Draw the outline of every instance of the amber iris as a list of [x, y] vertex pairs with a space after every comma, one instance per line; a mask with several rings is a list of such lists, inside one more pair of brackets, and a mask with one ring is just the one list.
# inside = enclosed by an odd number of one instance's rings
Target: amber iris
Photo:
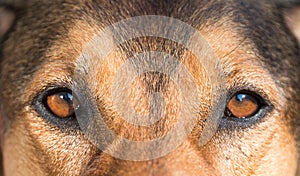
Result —
[[259, 103], [257, 99], [255, 97], [248, 94], [242, 93], [238, 93], [232, 97], [228, 103], [227, 107], [230, 112], [231, 115], [237, 118], [245, 118], [253, 116], [258, 111], [259, 107]]
[[73, 104], [73, 97], [71, 93], [67, 92], [59, 92], [48, 96], [46, 100], [47, 105], [51, 112], [55, 115], [61, 118], [66, 118], [72, 116], [74, 113], [75, 112]]

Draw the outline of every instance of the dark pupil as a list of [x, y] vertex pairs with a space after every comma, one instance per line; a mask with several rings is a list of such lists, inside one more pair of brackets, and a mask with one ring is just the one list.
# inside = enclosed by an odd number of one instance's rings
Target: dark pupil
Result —
[[60, 93], [59, 97], [69, 103], [72, 103], [73, 97], [71, 93], [63, 92], [61, 93]]

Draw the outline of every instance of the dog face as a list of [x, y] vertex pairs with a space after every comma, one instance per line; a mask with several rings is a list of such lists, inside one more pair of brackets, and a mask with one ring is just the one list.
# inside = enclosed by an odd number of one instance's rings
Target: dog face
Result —
[[[202, 175], [295, 175], [298, 161], [297, 136], [297, 125], [300, 111], [299, 48], [296, 40], [286, 25], [282, 11], [276, 3], [257, 1], [222, 1], [216, 0], [171, 2], [167, 1], [120, 1], [25, 1], [3, 2], [15, 9], [15, 24], [5, 36], [3, 42], [1, 62], [1, 115], [4, 120], [4, 138], [3, 142], [4, 170], [7, 175]], [[194, 53], [185, 46], [165, 38], [154, 36], [142, 36], [123, 42], [108, 54], [106, 59], [98, 65], [94, 55], [95, 49], [91, 47], [90, 42], [107, 27], [125, 19], [144, 15], [152, 15], [170, 17], [180, 20], [196, 29], [210, 46], [214, 54], [211, 58], [215, 58], [219, 66], [214, 65], [209, 68], [199, 61]], [[190, 132], [175, 149], [162, 156], [139, 161], [121, 158], [99, 149], [80, 124], [76, 111], [85, 109], [82, 99], [95, 102], [88, 105], [97, 112], [92, 112], [92, 117], [100, 114], [106, 123], [117, 135], [132, 141], [152, 140], [163, 136], [176, 126], [181, 110], [194, 106], [184, 117], [185, 121], [195, 114], [195, 124]], [[163, 118], [148, 126], [135, 125], [128, 122], [113, 107], [113, 93], [118, 95], [125, 91], [121, 85], [114, 87], [114, 80], [122, 67], [131, 56], [145, 51], [157, 51], [176, 56], [189, 74], [194, 86], [189, 87], [190, 83], [184, 81], [179, 84], [167, 74], [156, 71], [143, 72], [132, 79], [126, 90], [128, 98], [125, 102], [136, 113], [144, 115], [151, 114], [150, 95], [158, 92], [163, 94], [165, 108]], [[118, 142], [112, 141], [108, 146], [114, 149], [114, 153], [120, 152], [134, 154], [136, 149], [138, 156], [146, 156], [147, 150], [132, 147], [128, 148]], [[217, 128], [206, 143], [199, 146], [199, 139], [203, 134], [210, 115], [216, 120]], [[1, 33], [6, 33], [12, 23], [13, 15], [7, 9], [0, 12], [10, 17], [1, 17]], [[174, 144], [176, 140], [171, 140], [161, 146], [155, 146], [150, 150], [157, 151]], [[158, 63], [173, 66], [163, 68], [167, 72], [178, 65], [157, 59]], [[131, 59], [137, 70], [142, 67], [143, 58], [141, 62]], [[161, 20], [152, 25], [156, 28], [166, 26]], [[84, 80], [82, 85], [78, 83], [76, 93], [73, 86], [77, 80]], [[225, 97], [224, 102], [218, 103], [214, 98]], [[127, 77], [131, 76], [126, 70], [119, 75]], [[223, 113], [219, 116], [214, 116], [213, 110]], [[87, 67], [91, 68], [88, 73], [80, 72]], [[121, 110], [128, 112], [126, 106], [122, 104]], [[85, 62], [78, 62], [78, 58], [86, 58]], [[183, 75], [178, 68], [175, 75]], [[211, 80], [220, 75], [223, 79]], [[98, 127], [95, 134], [100, 135]], [[213, 89], [213, 85], [222, 89]], [[182, 86], [186, 88], [179, 91]], [[213, 70], [217, 72], [207, 72]]]

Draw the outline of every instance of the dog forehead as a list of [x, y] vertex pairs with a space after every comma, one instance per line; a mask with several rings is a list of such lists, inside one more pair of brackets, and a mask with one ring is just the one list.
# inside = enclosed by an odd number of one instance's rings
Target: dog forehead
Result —
[[[21, 10], [18, 15], [20, 23], [18, 27], [22, 29], [22, 34], [29, 35], [44, 43], [47, 41], [56, 40], [58, 36], [65, 37], [64, 34], [72, 28], [72, 22], [80, 20], [84, 20], [88, 22], [93, 21], [98, 21], [97, 26], [89, 26], [93, 28], [99, 27], [102, 28], [127, 18], [144, 15], [152, 15], [169, 16], [181, 20], [194, 27], [197, 28], [204, 26], [211, 29], [216, 28], [212, 24], [219, 23], [227, 23], [219, 19], [228, 19], [227, 22], [236, 18], [242, 18], [242, 14], [248, 14], [247, 10], [239, 8], [239, 6], [244, 6], [243, 3], [239, 4], [238, 1], [224, 1], [216, 0], [194, 1], [189, 2], [183, 1], [170, 1], [132, 1], [128, 2], [122, 1], [118, 2], [110, 1], [66, 1], [62, 2], [58, 0], [56, 1], [32, 1], [11, 1], [16, 3], [17, 7], [22, 6], [17, 4], [23, 4], [25, 10]], [[250, 29], [251, 21], [244, 20], [242, 25], [246, 26]], [[265, 9], [253, 7], [257, 12]], [[234, 23], [240, 24], [239, 20]], [[165, 24], [156, 24], [160, 26]], [[263, 14], [260, 18], [264, 18]], [[235, 28], [238, 26], [234, 26], [231, 28]]]
[[[22, 33], [23, 36], [28, 36], [23, 40], [27, 43], [29, 38], [35, 38], [35, 43], [39, 43], [47, 46], [31, 48], [43, 53], [47, 47], [54, 41], [60, 38], [67, 40], [66, 34], [72, 29], [74, 22], [83, 21], [94, 24], [85, 27], [101, 29], [124, 19], [136, 16], [147, 15], [152, 15], [169, 16], [180, 20], [198, 29], [204, 27], [214, 35], [218, 35], [220, 31], [214, 30], [221, 26], [223, 30], [240, 30], [240, 37], [247, 37], [257, 41], [267, 34], [271, 39], [274, 38], [268, 30], [261, 31], [257, 31], [257, 27], [264, 25], [271, 29], [274, 24], [273, 20], [274, 16], [270, 15], [276, 10], [271, 2], [263, 2], [257, 1], [249, 3], [240, 0], [228, 1], [215, 0], [195, 1], [188, 2], [184, 1], [172, 1], [172, 3], [168, 1], [132, 1], [128, 2], [100, 1], [63, 1], [36, 1], [22, 2], [26, 10], [22, 10], [18, 16], [20, 21], [18, 25], [18, 33]], [[264, 40], [265, 44], [279, 46], [274, 43], [270, 43], [271, 40]], [[86, 32], [85, 29], [81, 29], [82, 35]], [[274, 28], [274, 35], [279, 32]], [[12, 1], [18, 4], [22, 1]], [[160, 26], [165, 24], [156, 24]], [[258, 48], [264, 48], [259, 45]], [[32, 49], [28, 47], [25, 49]]]
[[[233, 50], [242, 42], [243, 38], [250, 38], [252, 32], [246, 33], [255, 28], [256, 24], [252, 24], [249, 16], [259, 11], [261, 15], [260, 22], [271, 21], [271, 16], [264, 12], [264, 8], [257, 5], [246, 4], [241, 1], [231, 1], [207, 0], [205, 1], [198, 1], [171, 3], [167, 1], [134, 1], [130, 2], [98, 1], [59, 1], [30, 1], [26, 2], [25, 9], [20, 11], [17, 15], [17, 23], [9, 38], [5, 43], [4, 48], [4, 60], [6, 67], [6, 72], [13, 72], [15, 73], [10, 80], [26, 75], [31, 74], [40, 68], [43, 63], [49, 64], [53, 60], [64, 60], [65, 64], [72, 64], [73, 60], [77, 58], [83, 49], [84, 45], [100, 30], [123, 19], [136, 16], [147, 15], [152, 15], [169, 16], [180, 20], [199, 30], [208, 39], [210, 44], [221, 53], [220, 57]], [[257, 39], [266, 34], [266, 31], [260, 31], [251, 40]], [[247, 46], [244, 50], [253, 50], [253, 47]], [[275, 46], [266, 40], [267, 46]], [[13, 56], [7, 53], [15, 53]], [[21, 69], [15, 70], [16, 66]], [[19, 84], [24, 84], [24, 80]], [[251, 13], [247, 11], [252, 9]], [[30, 79], [28, 76], [25, 80]]]

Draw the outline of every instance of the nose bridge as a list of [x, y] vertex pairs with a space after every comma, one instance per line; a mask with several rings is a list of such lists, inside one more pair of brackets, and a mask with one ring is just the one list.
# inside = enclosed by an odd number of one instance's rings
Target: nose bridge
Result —
[[[181, 143], [185, 141], [194, 128], [196, 129], [193, 133], [195, 138], [199, 138], [203, 130], [203, 124], [206, 120], [210, 111], [212, 94], [209, 79], [206, 70], [198, 59], [190, 52], [185, 50], [180, 54], [175, 55], [176, 57], [171, 56], [172, 50], [165, 46], [162, 47], [167, 51], [145, 51], [141, 49], [135, 54], [128, 54], [130, 47], [125, 47], [112, 53], [98, 65], [92, 65], [90, 72], [96, 74], [88, 75], [88, 80], [95, 80], [92, 85], [88, 84], [91, 88], [91, 95], [96, 95], [97, 99], [91, 103], [92, 110], [90, 114], [83, 110], [82, 114], [88, 114], [89, 116], [88, 120], [83, 116], [78, 116], [82, 121], [85, 126], [84, 131], [87, 135], [100, 149], [105, 150], [108, 146], [112, 146], [109, 151], [114, 157], [123, 159], [146, 160], [162, 157], [175, 150]], [[150, 41], [151, 48], [155, 49], [156, 39], [152, 39], [153, 45]], [[130, 45], [134, 53], [137, 45], [138, 44]], [[91, 57], [94, 55], [85, 55]], [[87, 102], [91, 101], [86, 98]]]
[[[138, 114], [143, 114], [145, 119], [148, 119], [148, 123], [143, 123], [144, 126], [150, 125], [159, 120], [165, 114], [167, 109], [170, 109], [170, 105], [176, 112], [176, 108], [171, 103], [175, 104], [178, 100], [179, 94], [176, 83], [171, 74], [178, 74], [178, 70], [176, 68], [178, 64], [178, 60], [175, 59], [166, 54], [159, 52], [147, 52], [138, 55], [132, 58], [127, 61], [132, 69], [129, 74], [132, 75], [131, 79], [128, 79], [129, 91], [128, 93], [129, 99], [128, 99], [132, 106], [131, 108]], [[139, 118], [135, 118], [136, 122], [143, 119], [140, 115]], [[155, 121], [150, 120], [155, 118]], [[129, 71], [131, 69], [125, 68]]]
[[[163, 156], [174, 150], [184, 141], [185, 141], [196, 125], [197, 125], [194, 137], [198, 138], [203, 129], [201, 124], [206, 120], [210, 105], [210, 91], [208, 82], [205, 71], [192, 54], [183, 54], [181, 59], [175, 58], [165, 53], [149, 51], [124, 60], [124, 62], [117, 71], [112, 82], [112, 95], [107, 101], [112, 101], [112, 109], [104, 109], [103, 112], [114, 111], [113, 118], [110, 124], [116, 134], [119, 138], [112, 144], [113, 148], [112, 153], [117, 154], [129, 153], [136, 157], [132, 160], [145, 160], [152, 159]], [[140, 153], [141, 157], [138, 156], [140, 151], [145, 153]], [[109, 114], [103, 117], [108, 118]], [[134, 158], [130, 156], [130, 159]]]
[[155, 159], [144, 161], [130, 161], [126, 160], [114, 159], [113, 165], [111, 170], [111, 174], [116, 175], [124, 175], [125, 172], [127, 176], [128, 175], [140, 175], [155, 176], [160, 175], [171, 176], [182, 175], [186, 176], [199, 175], [218, 175], [212, 166], [205, 158], [199, 150], [188, 141], [186, 141], [179, 147], [174, 151], [165, 156]]

